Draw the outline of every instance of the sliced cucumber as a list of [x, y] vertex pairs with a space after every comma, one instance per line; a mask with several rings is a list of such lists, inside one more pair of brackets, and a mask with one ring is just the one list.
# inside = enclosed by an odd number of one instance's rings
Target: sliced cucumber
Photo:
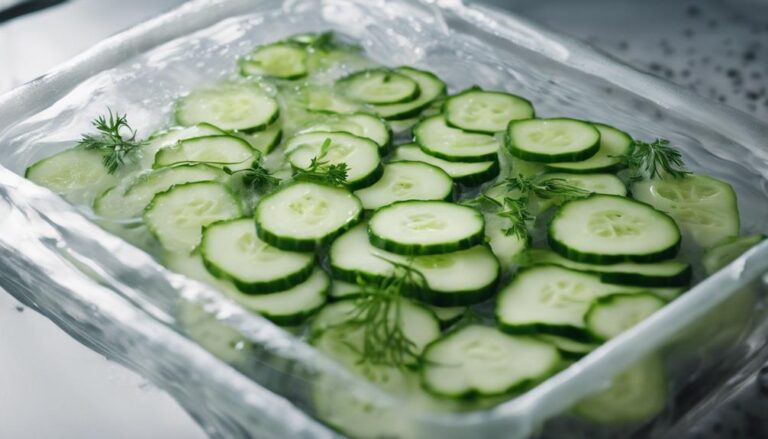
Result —
[[660, 261], [674, 257], [680, 247], [680, 232], [674, 221], [667, 215], [645, 204], [622, 197], [596, 194], [587, 198], [566, 202], [556, 213], [549, 225], [548, 238], [551, 247], [560, 254], [574, 261], [601, 264], [608, 264], [628, 261], [644, 263]]
[[441, 169], [423, 162], [407, 161], [391, 162], [384, 167], [383, 175], [377, 182], [370, 186], [356, 191], [355, 195], [360, 199], [365, 209], [372, 210], [400, 201], [411, 200], [449, 200], [453, 193], [453, 180]]
[[282, 123], [279, 120], [261, 131], [250, 133], [233, 133], [237, 136], [248, 142], [253, 149], [257, 151], [263, 156], [270, 154], [280, 143], [283, 134]]
[[729, 239], [706, 251], [702, 259], [702, 263], [707, 274], [711, 275], [732, 262], [744, 253], [761, 242], [766, 239], [766, 235], [751, 235]]
[[442, 97], [445, 93], [446, 87], [445, 83], [436, 76], [429, 72], [408, 67], [399, 67], [394, 71], [412, 79], [418, 84], [420, 92], [417, 98], [410, 102], [393, 104], [377, 105], [373, 106], [374, 112], [384, 119], [391, 120], [400, 120], [412, 118], [417, 116], [437, 99]]
[[359, 200], [346, 190], [309, 182], [297, 182], [283, 187], [261, 199], [255, 210], [258, 238], [280, 249], [291, 251], [312, 251], [329, 242], [359, 221], [362, 211], [362, 206]]
[[580, 341], [565, 337], [548, 334], [541, 334], [536, 337], [555, 346], [564, 358], [579, 358], [589, 353], [601, 345], [597, 343]]
[[574, 406], [573, 411], [578, 415], [591, 421], [606, 424], [625, 424], [646, 422], [661, 412], [667, 403], [667, 379], [663, 364], [658, 357], [651, 357], [636, 364], [614, 377], [608, 389], [584, 399]]
[[346, 114], [361, 112], [361, 105], [342, 96], [327, 87], [315, 86], [308, 86], [300, 89], [295, 97], [300, 105], [307, 111], [312, 112], [332, 114]]
[[248, 132], [262, 130], [278, 119], [279, 113], [279, 106], [275, 100], [253, 85], [238, 85], [232, 84], [213, 88], [196, 90], [178, 100], [176, 104], [176, 120], [181, 125], [188, 126], [206, 122], [214, 125], [224, 130], [235, 130]]
[[631, 186], [632, 196], [638, 200], [649, 204], [670, 215], [697, 245], [706, 248], [714, 246], [728, 238], [739, 236], [740, 222], [736, 196], [731, 186], [723, 181], [705, 175], [689, 175], [681, 178], [670, 178], [640, 181]]
[[445, 307], [429, 306], [429, 309], [433, 311], [440, 322], [441, 328], [445, 328], [449, 327], [458, 321], [464, 316], [468, 309], [468, 308], [464, 306], [452, 307]]
[[333, 279], [330, 291], [330, 297], [333, 299], [339, 299], [351, 297], [360, 294], [362, 289], [356, 282], [349, 282], [342, 280], [337, 279]]
[[[293, 168], [306, 169], [310, 167], [313, 159], [320, 158], [326, 144], [325, 155], [321, 159], [329, 165], [343, 163], [347, 164], [347, 175], [346, 186], [352, 190], [368, 186], [379, 179], [383, 171], [380, 160], [378, 144], [369, 139], [355, 136], [345, 132], [316, 132], [296, 135], [287, 141], [286, 148], [287, 158]], [[327, 141], [331, 142], [326, 145]]]
[[415, 144], [408, 144], [397, 147], [393, 156], [393, 160], [401, 160], [420, 161], [443, 169], [456, 183], [468, 186], [475, 186], [495, 178], [499, 173], [499, 167], [498, 160], [494, 160], [482, 162], [467, 162], [467, 163], [447, 161], [430, 155], [424, 152]]
[[144, 212], [144, 220], [149, 229], [162, 245], [166, 249], [172, 252], [189, 253], [198, 246], [204, 226], [220, 220], [233, 219], [242, 216], [242, 211], [239, 202], [226, 186], [215, 182], [197, 182], [173, 186], [170, 190], [156, 194]]
[[233, 170], [247, 169], [257, 157], [258, 152], [254, 151], [246, 141], [238, 137], [225, 135], [223, 136], [216, 136], [198, 137], [179, 141], [176, 145], [164, 148], [157, 152], [153, 166], [155, 169], [184, 163], [205, 163], [219, 168], [227, 167]]
[[502, 264], [503, 267], [508, 269], [515, 265], [520, 263], [520, 259], [524, 252], [529, 247], [529, 239], [520, 236], [516, 234], [508, 234], [504, 233], [504, 229], [508, 226], [508, 221], [501, 217], [495, 214], [485, 214], [486, 227], [485, 228], [486, 239], [491, 248]]
[[90, 203], [96, 195], [115, 185], [118, 180], [118, 175], [110, 174], [104, 164], [103, 154], [96, 150], [86, 150], [77, 148], [66, 150], [32, 164], [25, 170], [25, 177], [35, 183], [45, 187], [62, 196], [72, 203]]
[[298, 133], [317, 132], [346, 132], [356, 136], [370, 139], [378, 144], [382, 152], [387, 150], [390, 144], [391, 134], [390, 130], [386, 123], [381, 118], [364, 113], [355, 113], [346, 115], [335, 115], [329, 116], [321, 121], [301, 129]]
[[480, 162], [496, 160], [499, 149], [499, 142], [495, 137], [483, 134], [470, 133], [448, 126], [442, 115], [425, 118], [413, 128], [415, 141], [424, 152], [435, 157], [449, 161], [468, 162]]
[[419, 96], [420, 92], [419, 84], [410, 77], [392, 70], [381, 68], [358, 71], [340, 79], [337, 83], [343, 94], [351, 99], [374, 105], [391, 104], [411, 102]]
[[626, 133], [615, 128], [601, 124], [593, 124], [596, 129], [600, 132], [600, 143], [599, 150], [591, 157], [583, 161], [571, 162], [549, 163], [546, 167], [552, 170], [569, 172], [574, 173], [586, 173], [609, 172], [615, 171], [622, 166], [622, 156], [628, 153], [634, 140]]
[[375, 211], [369, 222], [369, 235], [371, 243], [377, 247], [394, 253], [406, 255], [431, 255], [456, 251], [469, 248], [483, 242], [484, 220], [482, 214], [472, 208], [440, 201], [401, 201]]
[[266, 294], [291, 288], [306, 280], [313, 271], [314, 263], [314, 254], [283, 251], [268, 244], [259, 239], [252, 219], [247, 218], [212, 223], [204, 228], [201, 244], [201, 252], [206, 268], [216, 277], [232, 281], [240, 291], [249, 294]]
[[226, 135], [226, 132], [208, 123], [200, 123], [186, 127], [176, 127], [153, 134], [141, 148], [139, 153], [141, 157], [140, 162], [143, 168], [151, 168], [154, 162], [156, 153], [163, 148], [175, 145], [178, 141], [198, 137], [221, 135]]
[[594, 126], [587, 122], [572, 119], [560, 118], [552, 119], [530, 119], [510, 122], [506, 132], [506, 146], [511, 154], [524, 160], [543, 163], [566, 162], [574, 162], [584, 160], [595, 155], [600, 148], [600, 133]]
[[141, 176], [134, 182], [125, 188], [114, 187], [97, 198], [94, 203], [94, 210], [96, 214], [104, 218], [113, 219], [128, 219], [141, 217], [145, 208], [156, 194], [163, 192], [178, 184], [206, 181], [213, 181], [224, 182], [229, 176], [220, 169], [204, 164], [182, 165], [162, 168]]
[[[486, 246], [476, 246], [469, 249], [440, 255], [408, 257], [387, 252], [371, 245], [368, 236], [366, 223], [362, 223], [351, 229], [334, 241], [329, 250], [329, 262], [334, 277], [354, 284], [358, 278], [371, 282], [379, 282], [393, 274], [394, 268], [390, 261], [403, 264], [409, 264], [423, 275], [426, 289], [422, 290], [414, 288], [408, 292], [427, 303], [439, 306], [452, 306], [473, 304], [486, 300], [493, 292], [499, 276], [499, 262]], [[360, 288], [348, 286], [345, 292], [350, 293]]]
[[558, 179], [562, 180], [566, 183], [588, 191], [593, 193], [610, 195], [627, 196], [627, 189], [623, 181], [614, 175], [605, 173], [587, 174], [557, 173], [548, 173], [539, 177], [540, 181], [544, 181], [554, 179]]
[[443, 109], [447, 125], [467, 131], [491, 134], [505, 130], [509, 122], [513, 120], [529, 119], [534, 117], [534, 108], [530, 101], [508, 93], [492, 91], [486, 91], [476, 88], [471, 88], [454, 96], [448, 97], [445, 102]]
[[545, 379], [556, 372], [560, 365], [561, 358], [556, 348], [548, 343], [524, 336], [516, 336], [505, 334], [493, 328], [476, 325], [471, 325], [450, 333], [427, 347], [424, 352], [421, 373], [423, 384], [428, 391], [440, 396], [456, 398], [504, 395], [525, 388]]
[[291, 80], [301, 78], [307, 74], [307, 53], [305, 49], [298, 44], [284, 43], [276, 43], [258, 47], [254, 51], [242, 58], [239, 62], [240, 72], [243, 76], [262, 75]]
[[584, 316], [585, 325], [592, 335], [601, 340], [608, 340], [617, 336], [636, 325], [666, 305], [666, 302], [657, 296], [649, 293], [633, 293], [627, 294], [623, 293], [604, 296], [595, 299]]
[[690, 264], [680, 261], [670, 260], [645, 264], [628, 262], [606, 265], [579, 263], [563, 257], [549, 250], [533, 249], [528, 251], [526, 258], [529, 265], [555, 265], [579, 271], [595, 274], [599, 276], [602, 282], [616, 284], [655, 287], [671, 287], [688, 285], [691, 279], [692, 273]]

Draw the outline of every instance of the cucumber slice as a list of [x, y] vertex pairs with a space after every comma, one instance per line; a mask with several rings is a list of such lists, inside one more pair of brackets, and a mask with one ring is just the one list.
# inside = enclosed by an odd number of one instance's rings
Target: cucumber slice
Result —
[[343, 94], [351, 99], [375, 105], [411, 102], [419, 96], [420, 90], [418, 83], [408, 76], [389, 69], [378, 68], [355, 72], [337, 81], [337, 86], [341, 89]]
[[[335, 240], [329, 249], [329, 263], [334, 277], [354, 284], [359, 277], [370, 282], [379, 282], [393, 274], [393, 266], [389, 261], [405, 264], [410, 264], [424, 276], [426, 290], [413, 289], [408, 293], [427, 303], [439, 306], [449, 306], [468, 305], [484, 301], [492, 294], [499, 278], [499, 262], [486, 246], [476, 246], [469, 249], [440, 255], [408, 257], [384, 251], [371, 245], [368, 236], [366, 223], [362, 223], [351, 229]], [[345, 291], [350, 294], [360, 289], [355, 285], [347, 285]]]
[[[356, 305], [358, 298], [349, 298], [326, 306], [320, 311], [312, 322], [310, 340], [315, 347], [354, 370], [361, 366], [360, 357], [365, 342], [363, 326], [346, 327], [342, 325], [357, 317]], [[389, 319], [399, 323], [402, 331], [406, 338], [412, 342], [413, 353], [420, 354], [426, 345], [440, 337], [440, 328], [439, 323], [433, 312], [425, 307], [407, 299], [401, 299], [396, 306], [392, 306], [388, 315]], [[418, 357], [406, 358], [406, 364], [415, 365], [419, 361]]]
[[534, 108], [530, 101], [508, 93], [492, 91], [484, 91], [478, 88], [471, 88], [454, 96], [448, 97], [445, 102], [443, 109], [447, 125], [466, 131], [491, 134], [505, 130], [509, 122], [513, 120], [529, 119], [534, 117]]
[[610, 264], [628, 261], [641, 263], [661, 261], [675, 256], [680, 246], [680, 232], [674, 221], [667, 215], [645, 204], [622, 197], [596, 194], [587, 198], [566, 202], [556, 213], [549, 224], [548, 239], [552, 249], [573, 261], [600, 264]]
[[550, 179], [560, 179], [569, 184], [593, 193], [601, 194], [622, 196], [623, 197], [627, 195], [627, 189], [623, 181], [613, 174], [602, 173], [588, 174], [556, 173], [548, 173], [540, 176], [540, 181], [544, 181]]
[[226, 135], [226, 132], [208, 123], [201, 123], [186, 127], [176, 127], [153, 134], [141, 148], [139, 152], [140, 157], [141, 168], [151, 168], [154, 162], [156, 153], [163, 148], [175, 145], [178, 141], [198, 137], [222, 135]]
[[665, 301], [650, 293], [633, 293], [628, 294], [613, 294], [597, 298], [592, 304], [584, 316], [585, 324], [591, 334], [601, 340], [608, 340], [617, 336], [636, 325], [666, 305]]
[[226, 186], [215, 182], [197, 182], [173, 186], [170, 190], [156, 194], [144, 212], [144, 220], [151, 233], [155, 236], [164, 248], [172, 252], [191, 253], [199, 244], [203, 227], [217, 221], [237, 218], [242, 216], [242, 211], [239, 202]]
[[750, 235], [741, 237], [729, 239], [706, 251], [702, 259], [702, 263], [706, 272], [710, 275], [718, 271], [739, 257], [744, 253], [761, 242], [766, 239], [765, 235]]
[[242, 292], [248, 294], [265, 294], [291, 288], [306, 280], [313, 271], [314, 263], [314, 254], [282, 251], [258, 239], [252, 218], [243, 218], [213, 223], [204, 228], [201, 244], [201, 252], [205, 265], [211, 274], [219, 278], [230, 280]]
[[354, 114], [329, 116], [325, 119], [300, 130], [299, 133], [318, 132], [346, 132], [356, 136], [370, 139], [378, 144], [382, 153], [388, 149], [390, 143], [391, 135], [390, 129], [382, 119], [365, 113], [356, 113]]
[[736, 195], [731, 186], [723, 181], [705, 175], [689, 175], [684, 177], [641, 181], [633, 184], [630, 189], [633, 197], [654, 207], [670, 215], [696, 244], [704, 248], [710, 248], [727, 239], [739, 235], [740, 221]]
[[373, 210], [399, 201], [412, 200], [450, 200], [453, 193], [453, 181], [444, 171], [437, 167], [420, 162], [406, 161], [399, 162], [391, 162], [385, 166], [382, 177], [374, 184], [366, 188], [358, 190], [354, 193], [361, 201], [364, 209]]
[[157, 152], [153, 167], [158, 168], [186, 163], [205, 163], [219, 168], [227, 167], [233, 170], [240, 170], [248, 168], [257, 157], [257, 152], [253, 150], [246, 141], [238, 137], [225, 135], [223, 136], [211, 136], [188, 139], [179, 141], [176, 145], [164, 148]]
[[667, 379], [663, 364], [660, 359], [654, 356], [637, 363], [612, 379], [610, 387], [606, 390], [586, 398], [574, 406], [573, 410], [575, 414], [591, 421], [606, 424], [626, 424], [646, 422], [661, 412], [667, 403]]
[[261, 199], [255, 210], [258, 238], [280, 249], [291, 251], [313, 251], [329, 242], [359, 221], [362, 211], [362, 206], [359, 200], [346, 190], [310, 182], [297, 182], [283, 187]]
[[603, 283], [655, 287], [671, 287], [688, 285], [691, 279], [692, 271], [690, 264], [680, 261], [672, 260], [642, 264], [629, 262], [607, 265], [586, 264], [573, 261], [548, 250], [532, 249], [527, 252], [527, 262], [531, 265], [553, 265], [598, 275]]
[[384, 250], [403, 255], [432, 255], [466, 249], [481, 243], [484, 235], [484, 220], [482, 214], [472, 208], [440, 201], [401, 201], [375, 211], [369, 222], [369, 236], [371, 244]]
[[309, 86], [299, 89], [295, 98], [298, 102], [306, 111], [319, 113], [336, 114], [346, 114], [361, 112], [361, 105], [342, 96], [337, 94], [329, 88], [317, 86]]
[[600, 148], [600, 133], [594, 126], [587, 122], [564, 118], [554, 118], [552, 119], [530, 119], [510, 122], [506, 132], [506, 147], [512, 155], [525, 160], [543, 163], [566, 162], [575, 162], [587, 159], [595, 155]]
[[510, 268], [520, 262], [520, 259], [524, 252], [529, 246], [529, 239], [515, 234], [508, 235], [503, 232], [504, 228], [508, 227], [508, 221], [495, 214], [485, 214], [486, 228], [485, 226], [486, 239], [493, 252], [505, 268]]
[[494, 160], [482, 162], [467, 162], [467, 163], [447, 161], [430, 155], [424, 152], [415, 144], [408, 144], [397, 147], [392, 158], [394, 160], [420, 161], [440, 168], [448, 174], [456, 183], [468, 186], [474, 186], [493, 179], [499, 175], [499, 167], [498, 160]]
[[351, 190], [368, 186], [379, 179], [383, 171], [380, 159], [378, 145], [370, 139], [359, 137], [343, 132], [317, 132], [301, 134], [292, 137], [286, 144], [287, 159], [293, 168], [306, 169], [310, 167], [313, 159], [318, 158], [322, 152], [322, 148], [326, 141], [331, 140], [322, 159], [327, 165], [346, 163], [348, 169], [346, 186]]
[[125, 188], [115, 187], [107, 191], [96, 199], [94, 203], [94, 210], [97, 215], [109, 219], [129, 219], [141, 217], [145, 208], [156, 194], [166, 191], [172, 187], [179, 184], [207, 181], [225, 182], [229, 176], [223, 171], [215, 167], [204, 164], [182, 165], [163, 168], [141, 176], [134, 182]]
[[232, 84], [213, 88], [196, 90], [177, 101], [175, 110], [176, 120], [180, 125], [188, 126], [206, 122], [214, 125], [224, 130], [235, 130], [247, 132], [262, 130], [278, 119], [279, 113], [279, 106], [275, 100], [253, 85], [238, 85]]
[[448, 126], [442, 115], [437, 115], [425, 119], [415, 126], [413, 130], [415, 141], [424, 152], [435, 157], [449, 161], [468, 162], [480, 162], [496, 160], [499, 149], [499, 142], [495, 137], [483, 134], [470, 133]]
[[[359, 295], [361, 291], [361, 287], [356, 282], [348, 282], [343, 280], [337, 279], [333, 279], [331, 287], [329, 294], [332, 299], [339, 299], [346, 298], [354, 296]], [[340, 236], [334, 243], [340, 239]]]
[[449, 327], [460, 320], [468, 310], [468, 308], [464, 306], [450, 307], [446, 307], [428, 306], [428, 308], [434, 312], [440, 323], [441, 328], [445, 329]]
[[283, 133], [282, 125], [279, 121], [272, 124], [265, 129], [261, 131], [250, 133], [234, 133], [234, 135], [248, 142], [252, 149], [257, 150], [263, 157], [273, 152], [280, 143]]
[[118, 176], [114, 174], [109, 174], [107, 169], [104, 165], [104, 160], [101, 151], [78, 149], [66, 150], [32, 164], [25, 170], [25, 177], [35, 183], [45, 187], [58, 194], [75, 204], [90, 203], [96, 195], [115, 185], [118, 181]]
[[445, 93], [446, 89], [445, 83], [432, 73], [410, 67], [400, 67], [394, 70], [394, 71], [410, 78], [418, 84], [420, 92], [417, 98], [410, 102], [393, 104], [377, 105], [373, 106], [374, 112], [386, 120], [400, 120], [412, 118], [417, 116], [437, 99], [442, 97]]
[[601, 345], [597, 343], [585, 342], [571, 339], [566, 337], [548, 334], [541, 334], [536, 337], [555, 346], [564, 358], [568, 358], [577, 359], [589, 353]]
[[600, 141], [599, 150], [591, 157], [583, 161], [571, 162], [549, 163], [546, 168], [553, 170], [575, 173], [585, 173], [612, 172], [622, 167], [622, 156], [628, 153], [634, 140], [628, 134], [615, 128], [606, 125], [594, 123], [594, 127], [600, 132]]
[[276, 43], [258, 47], [252, 52], [239, 60], [240, 75], [247, 76], [262, 75], [291, 80], [300, 78], [307, 75], [307, 53], [305, 49], [297, 44], [285, 43]]
[[599, 297], [618, 292], [631, 293], [648, 290], [602, 283], [598, 276], [555, 266], [534, 266], [518, 271], [510, 284], [501, 290], [498, 297], [495, 311], [496, 319], [502, 330], [511, 333], [528, 333], [560, 335], [582, 341], [592, 341], [593, 339], [586, 329], [583, 318], [593, 300]]
[[556, 348], [549, 344], [531, 337], [507, 335], [493, 328], [476, 325], [471, 325], [450, 333], [427, 347], [424, 352], [421, 373], [423, 385], [429, 391], [439, 396], [455, 398], [464, 398], [480, 396], [488, 397], [508, 394], [530, 386], [554, 374], [560, 366], [561, 358]]

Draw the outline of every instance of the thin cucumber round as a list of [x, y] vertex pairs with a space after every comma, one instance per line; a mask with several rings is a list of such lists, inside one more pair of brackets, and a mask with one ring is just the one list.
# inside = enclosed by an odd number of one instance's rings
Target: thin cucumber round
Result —
[[144, 211], [144, 220], [151, 233], [155, 236], [164, 248], [172, 252], [191, 253], [199, 244], [203, 227], [214, 222], [242, 217], [242, 210], [238, 200], [225, 185], [215, 182], [196, 182], [173, 186], [168, 190], [155, 195], [151, 202]]
[[478, 88], [471, 88], [456, 95], [448, 97], [445, 101], [443, 108], [447, 125], [466, 131], [491, 134], [505, 130], [509, 122], [513, 120], [529, 119], [534, 117], [534, 108], [530, 101], [508, 93], [493, 91], [485, 91]]
[[326, 244], [359, 221], [362, 211], [362, 206], [359, 200], [347, 190], [310, 182], [297, 182], [283, 187], [261, 199], [255, 210], [257, 233], [260, 239], [278, 248], [289, 251], [313, 251]]
[[706, 251], [702, 259], [702, 263], [707, 274], [711, 275], [729, 264], [751, 248], [755, 246], [767, 238], [765, 235], [758, 234], [729, 239]]
[[[451, 306], [468, 305], [484, 301], [493, 293], [499, 277], [499, 262], [486, 246], [480, 245], [464, 250], [438, 255], [409, 257], [387, 252], [371, 245], [368, 236], [366, 223], [362, 223], [354, 227], [335, 240], [329, 249], [329, 262], [333, 276], [350, 283], [355, 283], [359, 278], [369, 282], [380, 282], [393, 274], [394, 268], [391, 262], [405, 264], [409, 264], [423, 276], [426, 285], [409, 288], [408, 293], [429, 304], [440, 306]], [[349, 293], [360, 288], [348, 286]]]
[[224, 130], [234, 130], [248, 132], [262, 130], [278, 119], [279, 113], [279, 106], [275, 100], [253, 85], [238, 85], [233, 84], [213, 88], [195, 90], [188, 95], [179, 99], [176, 104], [176, 120], [180, 125], [187, 126], [205, 122], [212, 124]]
[[446, 89], [445, 83], [432, 73], [410, 67], [400, 67], [394, 70], [394, 71], [410, 78], [418, 84], [420, 92], [417, 98], [409, 102], [392, 104], [376, 105], [373, 106], [374, 112], [386, 120], [400, 120], [412, 118], [418, 116], [436, 100], [444, 96]]
[[623, 156], [629, 153], [633, 140], [627, 133], [607, 125], [593, 123], [593, 125], [600, 133], [600, 143], [599, 150], [591, 157], [583, 161], [571, 162], [549, 163], [546, 167], [551, 170], [568, 172], [573, 173], [587, 173], [612, 172], [622, 167]]
[[624, 262], [655, 262], [673, 258], [680, 247], [680, 231], [672, 218], [646, 204], [618, 196], [594, 194], [587, 198], [567, 202], [556, 212], [548, 227], [548, 241], [553, 250], [565, 257], [574, 261], [597, 264], [610, 264]]
[[[347, 165], [347, 175], [346, 186], [351, 190], [362, 188], [370, 185], [381, 177], [383, 170], [380, 159], [378, 145], [370, 139], [355, 136], [345, 132], [315, 132], [311, 133], [298, 134], [287, 141], [286, 147], [287, 158], [292, 167], [299, 169], [306, 169], [310, 167], [313, 159], [319, 159], [329, 165], [344, 163]], [[325, 156], [321, 156], [325, 150]]]
[[415, 141], [425, 153], [444, 160], [462, 162], [480, 162], [496, 160], [498, 155], [499, 143], [495, 137], [483, 134], [469, 133], [446, 125], [445, 119], [441, 114], [421, 120], [413, 129]]
[[303, 109], [311, 113], [338, 114], [349, 114], [361, 111], [362, 105], [357, 102], [351, 100], [337, 93], [330, 88], [318, 86], [307, 86], [298, 90], [296, 98]]
[[176, 145], [159, 150], [155, 156], [154, 169], [181, 164], [205, 163], [220, 168], [227, 167], [233, 170], [247, 169], [257, 157], [258, 153], [251, 148], [250, 144], [241, 138], [227, 135], [199, 137], [179, 141]]
[[589, 332], [596, 338], [600, 340], [608, 340], [617, 336], [636, 325], [666, 305], [665, 301], [651, 293], [622, 293], [603, 296], [593, 301], [584, 317], [585, 324]]
[[725, 182], [705, 175], [690, 175], [683, 177], [640, 181], [631, 185], [631, 193], [635, 199], [647, 203], [672, 217], [680, 227], [697, 245], [706, 249], [714, 246], [728, 239], [739, 235], [740, 221], [736, 195], [731, 186]]
[[201, 243], [201, 252], [206, 268], [216, 277], [232, 281], [241, 292], [248, 294], [266, 294], [291, 288], [306, 280], [314, 270], [314, 254], [285, 251], [276, 248], [258, 239], [252, 218], [243, 218], [213, 223], [204, 228]]
[[300, 78], [307, 75], [307, 53], [305, 49], [297, 44], [281, 42], [258, 47], [254, 51], [239, 60], [240, 73], [244, 76], [263, 75], [283, 79], [291, 80]]
[[541, 334], [536, 337], [556, 347], [562, 356], [566, 359], [577, 359], [589, 353], [601, 345], [596, 342], [585, 342], [571, 339], [566, 337], [548, 334]]
[[112, 219], [121, 219], [140, 218], [145, 208], [151, 201], [155, 194], [166, 191], [175, 185], [203, 181], [213, 181], [224, 182], [229, 176], [219, 168], [203, 164], [194, 165], [181, 165], [162, 168], [140, 176], [136, 181], [124, 188], [116, 187], [106, 192], [96, 199], [94, 203], [94, 212], [101, 217]]
[[494, 160], [483, 162], [452, 162], [435, 157], [425, 153], [415, 144], [398, 145], [391, 160], [397, 160], [420, 161], [440, 168], [444, 171], [453, 179], [455, 183], [467, 186], [475, 186], [496, 178], [499, 174], [499, 165], [498, 160]]
[[264, 130], [250, 133], [243, 133], [237, 132], [232, 134], [241, 138], [250, 144], [251, 148], [259, 152], [262, 156], [266, 156], [276, 149], [282, 139], [283, 131], [281, 122], [277, 121], [266, 128]]
[[142, 168], [151, 168], [154, 162], [156, 153], [163, 148], [176, 145], [178, 141], [198, 137], [222, 135], [226, 135], [226, 132], [208, 123], [201, 123], [186, 127], [175, 127], [155, 133], [142, 145], [139, 151], [140, 161]]
[[370, 139], [378, 144], [382, 153], [388, 150], [391, 139], [391, 131], [385, 121], [376, 116], [365, 113], [356, 113], [344, 115], [329, 115], [324, 119], [307, 127], [300, 129], [299, 133], [316, 132], [346, 132], [356, 136]]
[[455, 398], [483, 397], [504, 395], [528, 387], [545, 379], [557, 371], [562, 361], [556, 347], [532, 337], [508, 335], [490, 327], [472, 325], [450, 332], [442, 338], [430, 344], [424, 351], [421, 371], [422, 383], [428, 391], [439, 396]]
[[360, 199], [365, 209], [374, 210], [398, 201], [413, 200], [449, 200], [453, 193], [453, 181], [444, 171], [436, 167], [422, 162], [408, 161], [391, 162], [384, 167], [383, 175], [377, 182], [370, 186], [356, 191], [355, 195]]
[[384, 250], [403, 255], [431, 255], [456, 251], [469, 248], [482, 242], [484, 234], [484, 220], [482, 214], [472, 208], [440, 201], [401, 201], [379, 209], [372, 216], [369, 223], [369, 237], [373, 245]]
[[692, 274], [691, 265], [685, 262], [672, 260], [644, 264], [628, 262], [606, 265], [579, 263], [563, 257], [549, 250], [533, 249], [527, 252], [526, 258], [529, 265], [555, 265], [583, 272], [597, 274], [602, 282], [614, 284], [654, 287], [680, 287], [687, 286], [690, 282]]
[[512, 121], [507, 128], [505, 137], [507, 150], [513, 155], [521, 159], [540, 163], [573, 162], [584, 160], [595, 155], [600, 148], [600, 133], [591, 123], [573, 119], [559, 118], [551, 119], [532, 119], [516, 121]]
[[420, 90], [418, 83], [408, 76], [389, 69], [378, 68], [355, 72], [337, 81], [337, 85], [345, 96], [351, 99], [374, 105], [391, 104], [411, 102], [419, 96]]
[[486, 224], [485, 231], [486, 239], [492, 250], [501, 263], [503, 268], [508, 269], [520, 263], [520, 259], [530, 244], [529, 237], [523, 237], [516, 234], [508, 234], [503, 231], [509, 226], [509, 221], [495, 214], [489, 213], [484, 215]]
[[25, 177], [35, 183], [45, 187], [62, 196], [72, 203], [91, 202], [96, 195], [101, 193], [118, 183], [118, 175], [110, 174], [104, 164], [104, 159], [101, 151], [76, 148], [63, 151], [34, 163], [25, 170]]

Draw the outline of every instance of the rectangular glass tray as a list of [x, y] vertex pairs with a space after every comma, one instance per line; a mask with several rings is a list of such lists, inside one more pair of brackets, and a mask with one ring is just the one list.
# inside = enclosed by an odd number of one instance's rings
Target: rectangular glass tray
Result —
[[[662, 352], [670, 372], [672, 390], [667, 410], [641, 431], [680, 431], [696, 412], [704, 410], [765, 357], [765, 283], [761, 278], [768, 268], [768, 243], [761, 244], [718, 273], [701, 282], [655, 315], [530, 391], [490, 409], [454, 413], [404, 408], [398, 401], [356, 378], [291, 334], [229, 302], [208, 287], [163, 269], [150, 255], [99, 227], [83, 212], [21, 176], [27, 164], [70, 146], [107, 105], [126, 113], [142, 134], [170, 124], [173, 97], [194, 87], [226, 77], [233, 71], [234, 59], [256, 45], [299, 32], [334, 30], [361, 41], [369, 56], [386, 65], [410, 64], [434, 71], [455, 91], [474, 84], [514, 92], [535, 100], [539, 114], [597, 120], [623, 128], [638, 138], [665, 137], [681, 148], [690, 167], [730, 182], [738, 192], [743, 233], [768, 232], [768, 167], [768, 126], [735, 110], [711, 102], [598, 53], [592, 48], [499, 10], [457, 1], [275, 0], [197, 0], [104, 41], [50, 73], [0, 97], [0, 281], [0, 285], [89, 346], [139, 372], [173, 395], [213, 437], [334, 437], [340, 434], [313, 418], [313, 393], [326, 388], [343, 400], [367, 401], [376, 418], [390, 426], [392, 435], [406, 437], [523, 437], [534, 435], [562, 437], [562, 432], [588, 431], [591, 437], [616, 435], [616, 427], [598, 428], [568, 416], [568, 408], [585, 396], [605, 388], [613, 375], [651, 353]], [[206, 334], [183, 334], [177, 318], [181, 308], [193, 301], [216, 325], [204, 326], [217, 335], [234, 333], [250, 341], [223, 351], [207, 346], [218, 358], [192, 340], [204, 340]], [[627, 434], [638, 430], [635, 426], [620, 428]]]

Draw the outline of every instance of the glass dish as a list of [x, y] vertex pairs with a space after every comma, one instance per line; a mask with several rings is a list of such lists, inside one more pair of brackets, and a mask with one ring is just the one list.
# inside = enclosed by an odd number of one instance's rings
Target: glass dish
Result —
[[[213, 437], [334, 437], [340, 434], [315, 419], [317, 392], [333, 393], [341, 402], [362, 401], [391, 435], [403, 437], [562, 437], [562, 432], [594, 436], [683, 430], [696, 413], [708, 408], [766, 356], [765, 341], [760, 334], [767, 324], [762, 275], [768, 268], [768, 243], [758, 246], [715, 275], [704, 280], [654, 316], [528, 392], [491, 408], [466, 412], [450, 412], [407, 406], [354, 376], [288, 332], [230, 302], [210, 288], [164, 269], [147, 253], [95, 225], [89, 213], [22, 178], [23, 170], [32, 162], [69, 147], [107, 105], [130, 115], [131, 123], [144, 135], [170, 123], [173, 98], [190, 89], [231, 75], [235, 58], [258, 44], [299, 32], [334, 30], [361, 41], [368, 55], [386, 65], [410, 64], [437, 72], [454, 92], [473, 84], [510, 91], [534, 99], [539, 113], [597, 120], [619, 127], [642, 139], [667, 138], [682, 149], [690, 167], [730, 182], [739, 195], [743, 233], [768, 232], [768, 151], [762, 147], [768, 136], [768, 126], [737, 111], [710, 102], [656, 78], [640, 73], [580, 43], [498, 10], [454, 1], [276, 0], [198, 0], [108, 39], [49, 74], [0, 97], [0, 223], [6, 233], [0, 234], [0, 285], [43, 313], [82, 342], [141, 373], [174, 396]], [[666, 411], [649, 424], [617, 427], [594, 426], [568, 414], [569, 408], [584, 397], [605, 388], [615, 374], [652, 353], [663, 355], [670, 376], [671, 398]], [[192, 307], [194, 318], [205, 322], [203, 333], [185, 332], [181, 316]], [[213, 335], [234, 341], [225, 347], [206, 343]]]

